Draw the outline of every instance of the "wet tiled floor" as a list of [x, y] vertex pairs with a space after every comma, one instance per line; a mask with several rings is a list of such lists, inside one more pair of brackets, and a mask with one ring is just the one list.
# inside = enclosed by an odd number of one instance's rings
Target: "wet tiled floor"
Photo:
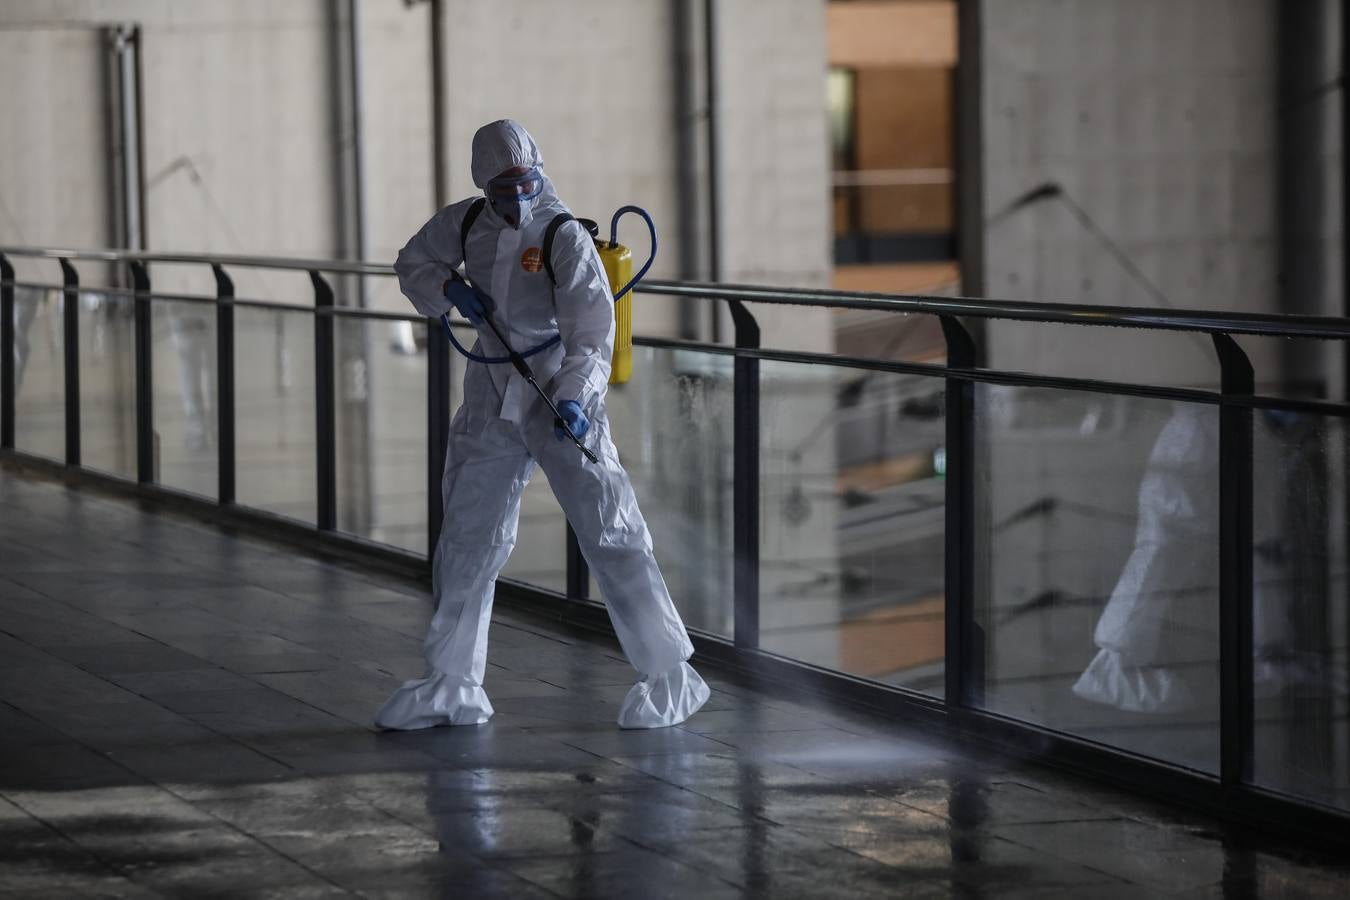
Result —
[[1274, 849], [1199, 818], [1030, 767], [972, 754], [896, 724], [803, 699], [757, 693], [704, 665], [714, 695], [706, 709], [679, 729], [621, 732], [612, 719], [633, 675], [612, 642], [556, 628], [523, 612], [499, 611], [494, 624], [488, 689], [499, 714], [485, 727], [379, 734], [368, 726], [375, 706], [403, 678], [420, 674], [419, 638], [430, 611], [424, 591], [399, 580], [310, 559], [284, 548], [0, 469], [0, 895], [7, 897], [254, 897], [659, 898], [787, 897], [1228, 898], [1350, 896], [1350, 869], [1333, 856]]

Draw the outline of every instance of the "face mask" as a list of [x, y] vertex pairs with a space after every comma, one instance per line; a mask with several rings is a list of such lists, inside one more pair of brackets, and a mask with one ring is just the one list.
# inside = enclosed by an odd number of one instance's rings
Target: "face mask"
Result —
[[532, 220], [534, 201], [542, 192], [542, 175], [537, 168], [532, 168], [520, 174], [508, 176], [499, 176], [488, 182], [485, 193], [495, 211], [511, 228], [518, 229]]
[[518, 229], [532, 221], [533, 205], [531, 201], [517, 200], [492, 199], [491, 204], [493, 209], [512, 229]]

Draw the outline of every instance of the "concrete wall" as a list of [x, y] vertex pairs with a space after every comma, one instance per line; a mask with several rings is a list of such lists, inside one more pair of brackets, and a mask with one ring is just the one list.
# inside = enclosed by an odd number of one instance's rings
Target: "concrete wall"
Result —
[[[670, 4], [596, 0], [582, 4], [558, 4], [540, 0], [522, 0], [485, 4], [470, 1], [447, 3], [446, 27], [449, 183], [453, 199], [477, 194], [469, 172], [471, 138], [479, 126], [494, 119], [513, 118], [523, 123], [539, 143], [547, 170], [562, 198], [577, 215], [599, 220], [606, 234], [613, 210], [629, 202], [645, 207], [654, 216], [663, 238], [675, 239], [677, 145], [673, 115], [674, 58]], [[636, 331], [674, 333], [676, 304], [656, 298], [640, 298], [636, 308]], [[647, 243], [641, 221], [626, 218], [620, 238], [632, 245], [636, 261], [647, 257]], [[679, 253], [673, 242], [663, 244], [652, 274], [670, 277]], [[539, 35], [520, 53], [489, 37], [523, 32]]]
[[[1291, 311], [1279, 202], [1288, 180], [1282, 181], [1279, 32], [1281, 5], [1273, 0], [1117, 0], [1023, 0], [1013, 3], [980, 3], [984, 292], [992, 298], [1270, 313]], [[1142, 478], [1146, 470], [1165, 482], [1168, 532], [1147, 570], [1170, 588], [1188, 563], [1213, 580], [1182, 602], [1125, 587], [1122, 595], [1138, 603], [1130, 619], [1154, 617], [1165, 631], [1188, 617], [1217, 621], [1218, 467], [1214, 408], [1068, 392], [992, 387], [977, 391], [981, 518], [978, 598], [989, 633], [990, 704], [1001, 711], [1100, 737], [1110, 715], [1074, 699], [1068, 689], [1094, 651], [1093, 629], [1136, 543]], [[1217, 386], [1219, 371], [1209, 339], [1131, 331], [992, 323], [985, 334], [989, 363], [999, 368], [1160, 384]], [[1338, 259], [1339, 223], [1339, 129], [1332, 123], [1323, 146], [1295, 149], [1327, 174], [1328, 204], [1308, 231]], [[1285, 371], [1276, 341], [1243, 340], [1261, 384], [1275, 386]], [[1306, 488], [1282, 483], [1282, 465], [1258, 460], [1259, 503]], [[1330, 265], [1320, 300], [1299, 311], [1339, 314], [1339, 265]], [[1062, 192], [1018, 208], [1018, 199], [1048, 184]], [[1256, 416], [1258, 446], [1271, 443], [1268, 421]], [[1340, 103], [1335, 92], [1300, 103]]]
[[[98, 29], [49, 28], [0, 29], [0, 119], [4, 124], [3, 150], [0, 154], [0, 242], [31, 245], [98, 246], [110, 240], [110, 172], [105, 143], [107, 112], [103, 88], [104, 40]], [[35, 268], [28, 264], [29, 274], [55, 272], [54, 264]]]
[[[434, 211], [430, 61], [430, 8], [427, 4], [409, 9], [403, 3], [367, 2], [361, 3], [363, 48], [362, 83], [364, 170], [367, 183], [365, 206], [367, 257], [377, 261], [392, 261], [409, 238]], [[382, 278], [368, 280], [372, 306], [404, 312], [409, 308], [394, 279]]]
[[[1118, 262], [1062, 201], [1050, 199], [1014, 212], [1004, 212], [1024, 193], [1048, 182], [1059, 185], [1175, 307], [1269, 312], [1276, 305], [1275, 8], [1273, 0], [1196, 0], [1182, 4], [1153, 0], [1108, 3], [1091, 0], [1024, 0], [982, 5], [985, 246], [985, 292], [992, 297], [1143, 306], [1159, 306], [1159, 300]], [[1144, 368], [1162, 381], [1211, 382], [1217, 372], [1206, 347], [1164, 340], [1156, 347], [1111, 333], [995, 326], [988, 335], [992, 365], [1129, 379]]]
[[[322, 0], [201, 4], [126, 0], [15, 1], [0, 8], [0, 25], [21, 36], [38, 27], [135, 23], [142, 27], [148, 242], [151, 249], [329, 257], [340, 251], [337, 153], [352, 137], [338, 132], [332, 90], [333, 4]], [[674, 102], [676, 78], [691, 77], [702, 105], [702, 60], [696, 56], [689, 72], [676, 75], [673, 3], [600, 0], [565, 5], [536, 0], [490, 3], [447, 2], [445, 29], [448, 184], [455, 199], [475, 192], [468, 174], [469, 139], [481, 123], [508, 115], [519, 119], [537, 136], [560, 192], [579, 214], [604, 220], [624, 202], [648, 207], [661, 229], [662, 249], [652, 275], [668, 277], [678, 273], [678, 140]], [[722, 256], [727, 279], [823, 286], [830, 274], [827, 169], [824, 111], [824, 4], [819, 0], [738, 0], [717, 4], [723, 161]], [[361, 5], [363, 139], [367, 257], [388, 260], [433, 211], [429, 7], [366, 1]], [[639, 331], [675, 333], [675, 303], [649, 297], [638, 309]], [[528, 23], [534, 50], [498, 56], [490, 37], [512, 22]], [[293, 295], [297, 286], [240, 274], [240, 293]], [[782, 337], [826, 347], [823, 330], [794, 319]], [[208, 289], [205, 277], [164, 271], [163, 287]], [[22, 156], [6, 154], [22, 181], [50, 182]], [[65, 230], [50, 243], [104, 244], [104, 235]], [[373, 282], [376, 306], [402, 309], [397, 292]], [[647, 240], [632, 219], [620, 235], [643, 257]], [[8, 94], [23, 110], [36, 109], [45, 93], [35, 89]], [[45, 79], [87, 97], [98, 83], [85, 85]], [[71, 141], [98, 157], [103, 137]], [[707, 180], [703, 159], [692, 164], [701, 195]], [[22, 221], [38, 216], [27, 199], [13, 214]], [[706, 226], [699, 222], [690, 233], [706, 243]], [[696, 20], [702, 4], [688, 2]]]
[[[334, 153], [329, 78], [328, 6], [323, 0], [304, 0], [280, 5], [257, 0], [228, 4], [177, 4], [139, 0], [39, 3], [19, 1], [0, 8], [0, 26], [18, 35], [49, 22], [76, 29], [126, 23], [141, 26], [146, 236], [148, 249], [327, 257], [334, 255]], [[244, 273], [238, 276], [240, 294], [296, 300], [294, 283]], [[211, 284], [209, 273], [163, 268], [156, 275], [156, 287], [168, 290], [208, 290]], [[103, 134], [95, 132], [71, 140], [70, 144], [106, 158]], [[72, 232], [49, 240], [68, 245], [102, 246], [110, 241]], [[16, 92], [13, 100], [26, 106], [41, 96], [39, 92]], [[101, 96], [104, 87], [90, 83], [81, 88]], [[30, 207], [15, 211], [24, 220], [35, 214]], [[36, 183], [43, 183], [41, 170], [31, 173]], [[54, 72], [52, 82], [65, 83]]]
[[[826, 288], [832, 267], [828, 126], [825, 104], [825, 5], [817, 0], [732, 0], [718, 3], [719, 120], [721, 131], [722, 256], [724, 281]], [[833, 321], [823, 311], [756, 309], [767, 345], [829, 352], [833, 350]]]

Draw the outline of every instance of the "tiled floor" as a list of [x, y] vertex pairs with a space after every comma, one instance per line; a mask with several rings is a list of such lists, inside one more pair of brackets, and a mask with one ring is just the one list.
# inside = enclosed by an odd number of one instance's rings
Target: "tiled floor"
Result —
[[1255, 846], [1216, 824], [1024, 766], [973, 756], [897, 725], [811, 702], [755, 693], [703, 667], [716, 692], [707, 708], [683, 727], [654, 732], [620, 732], [612, 719], [633, 675], [612, 643], [552, 628], [522, 613], [501, 612], [495, 621], [488, 688], [499, 714], [485, 727], [380, 735], [368, 726], [374, 706], [404, 677], [420, 674], [419, 637], [430, 610], [424, 593], [399, 581], [304, 558], [289, 550], [0, 469], [0, 890], [4, 897], [423, 897], [493, 898], [952, 897], [1082, 898], [1343, 897], [1350, 895], [1350, 870], [1332, 858]]

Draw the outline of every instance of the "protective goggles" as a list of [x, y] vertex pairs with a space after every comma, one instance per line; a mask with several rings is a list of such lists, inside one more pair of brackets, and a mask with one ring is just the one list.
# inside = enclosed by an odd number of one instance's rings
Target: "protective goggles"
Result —
[[536, 166], [519, 175], [495, 177], [488, 182], [486, 193], [489, 198], [505, 200], [532, 200], [541, 193], [543, 183], [542, 174]]

